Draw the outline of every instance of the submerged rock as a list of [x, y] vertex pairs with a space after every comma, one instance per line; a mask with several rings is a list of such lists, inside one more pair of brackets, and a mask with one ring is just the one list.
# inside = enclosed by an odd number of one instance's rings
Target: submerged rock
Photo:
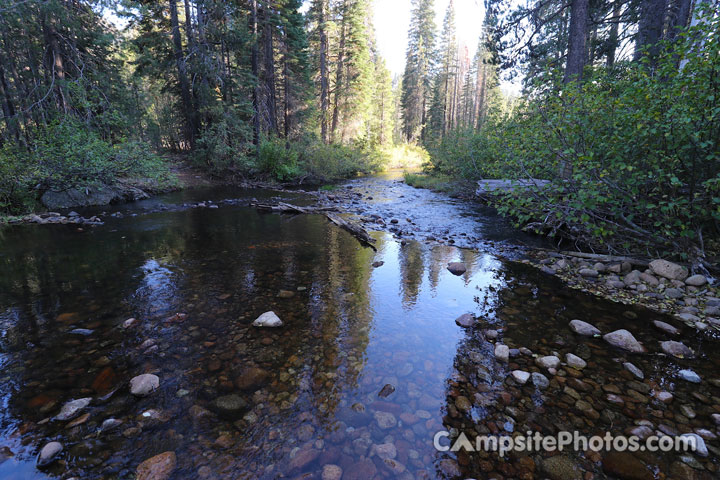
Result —
[[509, 347], [503, 344], [497, 344], [494, 350], [494, 354], [497, 360], [506, 364], [509, 360], [509, 356], [510, 352]]
[[37, 459], [37, 463], [38, 467], [42, 467], [48, 465], [56, 460], [58, 455], [63, 451], [63, 446], [60, 442], [54, 441], [50, 442], [43, 447], [40, 452]]
[[390, 384], [385, 384], [378, 394], [379, 397], [384, 398], [388, 397], [390, 395], [394, 392], [395, 392], [395, 388], [394, 386]]
[[464, 274], [467, 270], [466, 266], [461, 262], [452, 262], [448, 264], [447, 268], [453, 275], [457, 275], [458, 276]]
[[566, 356], [566, 361], [567, 365], [578, 370], [584, 369], [588, 364], [581, 358], [569, 352]]
[[519, 370], [515, 370], [511, 373], [513, 378], [518, 384], [523, 385], [528, 381], [530, 377], [530, 373], [523, 371]]
[[466, 313], [456, 319], [455, 322], [458, 326], [465, 328], [467, 328], [471, 327], [476, 323], [475, 319], [472, 314]]
[[622, 329], [603, 335], [603, 339], [610, 344], [618, 348], [634, 353], [644, 353], [645, 349], [635, 338], [629, 331]]
[[695, 355], [693, 351], [688, 347], [681, 342], [673, 341], [664, 341], [660, 343], [662, 349], [666, 354], [674, 356], [678, 358], [693, 358]]
[[623, 362], [623, 367], [627, 370], [635, 377], [640, 380], [644, 380], [644, 374], [638, 367], [633, 364], [629, 362], [625, 362], [624, 364]]
[[177, 465], [177, 460], [176, 455], [173, 451], [168, 451], [150, 458], [144, 461], [137, 467], [136, 474], [136, 480], [167, 480], [171, 476]]
[[660, 330], [661, 330], [668, 334], [673, 335], [677, 335], [680, 333], [678, 329], [668, 323], [657, 320], [655, 320], [654, 322], [653, 320], [653, 325]]
[[557, 455], [543, 460], [541, 464], [541, 469], [547, 477], [553, 480], [582, 480], [582, 474], [580, 468], [576, 465], [574, 461], [567, 456], [563, 455]]
[[604, 472], [624, 480], [653, 480], [655, 477], [652, 472], [648, 469], [642, 461], [629, 452], [617, 452], [613, 451], [608, 453], [603, 459], [602, 466]]
[[570, 322], [570, 328], [576, 333], [580, 335], [587, 336], [601, 335], [601, 331], [594, 326], [584, 321], [575, 319]]
[[549, 381], [546, 376], [541, 373], [537, 372], [533, 372], [531, 375], [532, 381], [537, 388], [542, 390], [547, 388], [549, 385]]
[[133, 395], [140, 397], [145, 397], [149, 395], [159, 388], [159, 377], [152, 374], [142, 374], [131, 379], [130, 384], [130, 390]]
[[551, 369], [551, 368], [555, 369], [559, 366], [561, 362], [559, 358], [553, 355], [548, 356], [540, 357], [535, 362], [541, 367], [547, 369]]
[[284, 324], [282, 321], [274, 312], [270, 311], [262, 314], [253, 322], [253, 326], [260, 327], [280, 327]]
[[213, 401], [212, 406], [219, 414], [227, 416], [238, 416], [243, 411], [248, 408], [247, 402], [239, 396], [235, 394], [228, 395], [219, 397]]
[[63, 405], [59, 414], [55, 418], [55, 420], [64, 421], [70, 420], [78, 416], [80, 412], [84, 409], [92, 402], [92, 398], [83, 398], [70, 401]]
[[701, 378], [698, 374], [693, 371], [689, 369], [683, 369], [678, 372], [679, 377], [684, 380], [693, 383], [701, 383]]

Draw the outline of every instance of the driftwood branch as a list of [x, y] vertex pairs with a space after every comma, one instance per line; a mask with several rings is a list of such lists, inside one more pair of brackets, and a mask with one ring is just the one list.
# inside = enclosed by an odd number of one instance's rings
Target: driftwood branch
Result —
[[622, 256], [618, 256], [569, 251], [564, 251], [560, 252], [549, 252], [549, 255], [558, 258], [571, 256], [572, 257], [581, 258], [606, 263], [618, 263], [627, 262], [633, 265], [646, 267], [650, 264], [647, 260], [643, 260]]
[[276, 213], [303, 214], [318, 214], [323, 215], [331, 222], [349, 233], [353, 236], [363, 245], [371, 248], [376, 251], [375, 243], [375, 239], [369, 235], [367, 231], [360, 226], [346, 220], [335, 213], [337, 209], [333, 207], [303, 207], [283, 202], [273, 204], [269, 204], [253, 203], [250, 205], [260, 211]]

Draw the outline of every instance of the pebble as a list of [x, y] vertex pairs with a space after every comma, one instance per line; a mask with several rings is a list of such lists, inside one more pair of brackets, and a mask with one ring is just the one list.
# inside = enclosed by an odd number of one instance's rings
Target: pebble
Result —
[[64, 404], [59, 414], [54, 419], [60, 421], [65, 421], [70, 420], [74, 418], [79, 415], [82, 410], [85, 409], [91, 402], [93, 398], [83, 398], [70, 401]]
[[374, 417], [379, 427], [384, 430], [394, 427], [397, 423], [396, 417], [392, 413], [380, 411], [377, 411], [374, 413]]
[[566, 361], [567, 365], [578, 370], [584, 369], [588, 364], [581, 358], [571, 353], [567, 353], [566, 357]]
[[323, 466], [321, 477], [322, 480], [340, 480], [343, 475], [343, 471], [341, 467], [337, 465], [331, 464], [327, 464]]
[[152, 457], [144, 461], [137, 467], [135, 480], [168, 480], [177, 466], [177, 460], [176, 455], [173, 451], [168, 451]]
[[530, 373], [524, 371], [518, 370], [514, 370], [511, 374], [513, 378], [518, 384], [523, 385], [528, 381], [530, 377]]
[[274, 328], [280, 327], [284, 324], [282, 321], [274, 312], [270, 311], [262, 314], [253, 322], [253, 326], [259, 327], [263, 327]]
[[666, 354], [671, 355], [678, 358], [693, 358], [695, 354], [692, 350], [681, 342], [673, 341], [664, 341], [660, 343], [662, 349]]
[[571, 321], [569, 325], [572, 330], [579, 335], [588, 336], [600, 335], [601, 333], [599, 329], [592, 325], [586, 322], [577, 319]]
[[698, 287], [703, 286], [708, 283], [707, 282], [707, 278], [704, 276], [700, 274], [696, 274], [689, 277], [685, 280], [685, 284], [692, 286]]
[[546, 376], [541, 373], [537, 372], [531, 373], [532, 383], [539, 389], [546, 389], [549, 385], [549, 381]]
[[602, 336], [604, 340], [614, 346], [633, 353], [644, 353], [645, 351], [644, 347], [640, 344], [630, 332], [624, 329], [620, 329]]
[[494, 354], [497, 360], [504, 363], [509, 363], [509, 358], [510, 352], [509, 347], [503, 344], [497, 344], [494, 350]]
[[636, 366], [633, 364], [629, 362], [625, 362], [624, 364], [623, 362], [623, 367], [627, 370], [636, 378], [640, 380], [644, 380], [644, 375], [642, 371]]
[[678, 372], [679, 377], [684, 380], [693, 383], [701, 383], [701, 379], [699, 375], [693, 371], [689, 369], [683, 369]]
[[552, 356], [546, 356], [540, 357], [536, 359], [536, 363], [541, 367], [547, 369], [554, 369], [558, 368], [561, 362], [559, 358], [551, 355]]
[[654, 322], [653, 320], [653, 325], [657, 328], [671, 335], [677, 335], [681, 332], [678, 329], [668, 323], [657, 320], [655, 320]]
[[130, 384], [130, 390], [133, 395], [140, 397], [147, 397], [159, 388], [159, 377], [152, 374], [142, 374], [131, 379]]
[[707, 457], [709, 453], [707, 447], [703, 438], [695, 433], [687, 433], [680, 435], [681, 438], [688, 439], [688, 444], [692, 447], [694, 441], [694, 450], [693, 447], [689, 450], [703, 457]]
[[40, 452], [37, 459], [37, 465], [40, 467], [46, 466], [56, 460], [58, 455], [63, 451], [63, 446], [60, 442], [54, 441], [50, 442], [43, 447]]

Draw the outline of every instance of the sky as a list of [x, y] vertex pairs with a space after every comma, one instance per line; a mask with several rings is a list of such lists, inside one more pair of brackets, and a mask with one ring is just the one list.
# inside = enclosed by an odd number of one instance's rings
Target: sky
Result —
[[[404, 70], [408, 30], [410, 21], [411, 5], [411, 0], [373, 0], [374, 22], [378, 47], [389, 68], [393, 74], [401, 74]], [[484, 9], [482, 0], [454, 0], [455, 7], [456, 25], [458, 40], [461, 45], [467, 47], [471, 58], [474, 56], [481, 31]], [[437, 31], [439, 36], [443, 20], [450, 0], [435, 0], [436, 20]]]

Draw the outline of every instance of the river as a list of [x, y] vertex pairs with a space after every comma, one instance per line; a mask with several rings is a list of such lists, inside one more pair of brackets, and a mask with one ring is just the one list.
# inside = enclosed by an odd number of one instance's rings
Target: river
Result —
[[[251, 198], [311, 204], [315, 195], [225, 188], [187, 190], [125, 205], [86, 211], [103, 214], [104, 225], [82, 229], [70, 225], [14, 226], [0, 232], [0, 478], [134, 478], [138, 465], [156, 455], [172, 451], [176, 460], [171, 479], [198, 478], [554, 478], [717, 478], [720, 465], [717, 435], [720, 410], [720, 351], [717, 340], [648, 311], [607, 302], [571, 289], [533, 268], [498, 256], [539, 241], [516, 231], [490, 210], [439, 194], [411, 188], [389, 177], [369, 177], [342, 185], [356, 197], [342, 206], [376, 227], [377, 253], [318, 215], [264, 214], [242, 204]], [[436, 433], [448, 431], [451, 436], [553, 434], [574, 430], [586, 435], [675, 435], [695, 432], [703, 438], [708, 452], [630, 453], [581, 451], [508, 453], [439, 451], [432, 443]], [[578, 336], [567, 326], [573, 318], [589, 322], [604, 332], [629, 329], [649, 352], [635, 355], [610, 346], [602, 338]], [[670, 335], [653, 327], [652, 320], [662, 320], [682, 330], [678, 338], [695, 351], [696, 358], [676, 358], [661, 354], [658, 344]], [[159, 376], [160, 388], [144, 398], [133, 397], [127, 385], [131, 378], [147, 372]], [[62, 443], [63, 450], [46, 468], [35, 465], [39, 450], [52, 440]], [[277, 330], [252, 327], [253, 319], [272, 310], [285, 322]], [[90, 403], [66, 420], [56, 419], [64, 403], [90, 397]], [[538, 365], [537, 358], [556, 354], [564, 363], [551, 371]], [[468, 312], [480, 319], [471, 329], [458, 326], [454, 319]], [[544, 374], [524, 383], [510, 375], [517, 370]], [[495, 358], [496, 343], [510, 347], [507, 363]], [[680, 379], [682, 369], [692, 369], [701, 379], [699, 384]], [[457, 277], [445, 267], [458, 260], [468, 269]], [[566, 365], [567, 353], [584, 359], [576, 369]], [[623, 366], [629, 361], [643, 373], [640, 379]]]

